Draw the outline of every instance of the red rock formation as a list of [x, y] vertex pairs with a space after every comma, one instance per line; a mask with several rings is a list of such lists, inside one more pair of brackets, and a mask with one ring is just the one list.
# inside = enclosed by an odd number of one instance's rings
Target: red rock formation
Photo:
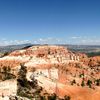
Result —
[[[39, 69], [48, 69], [49, 74], [49, 78], [51, 77], [50, 72], [50, 70], [53, 66], [54, 67], [58, 69], [58, 79], [57, 81], [62, 83], [71, 85], [71, 83], [74, 79], [76, 82], [76, 84], [74, 85], [81, 86], [81, 83], [83, 79], [86, 85], [87, 80], [89, 79], [94, 82], [94, 79], [99, 78], [100, 78], [100, 74], [99, 71], [100, 69], [96, 66], [100, 66], [100, 56], [88, 58], [87, 55], [79, 53], [74, 53], [68, 50], [63, 47], [55, 46], [34, 46], [27, 49], [21, 50], [17, 50], [11, 53], [7, 56], [2, 58], [0, 58], [0, 66], [1, 70], [4, 66], [8, 67], [9, 66], [12, 70], [12, 72], [18, 70], [18, 65], [19, 67], [21, 63], [25, 63], [25, 64], [27, 67], [28, 71], [32, 71], [34, 69], [32, 68]], [[65, 92], [63, 88], [61, 89], [62, 95], [65, 95], [66, 91], [65, 89]], [[78, 92], [80, 95], [79, 91], [79, 89], [77, 93], [74, 92], [73, 94], [75, 93], [75, 96]], [[77, 88], [75, 88], [75, 90], [76, 92]], [[93, 69], [90, 68], [93, 67]], [[68, 90], [72, 91], [71, 90], [71, 89]], [[74, 98], [73, 100], [75, 100]], [[81, 76], [82, 75], [84, 76]]]

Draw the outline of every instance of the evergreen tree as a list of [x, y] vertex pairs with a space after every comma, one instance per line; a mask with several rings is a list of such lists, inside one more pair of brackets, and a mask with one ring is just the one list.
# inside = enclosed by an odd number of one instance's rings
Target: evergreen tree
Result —
[[38, 86], [36, 81], [34, 80], [31, 82], [27, 80], [26, 76], [27, 70], [25, 66], [23, 65], [25, 64], [21, 64], [21, 67], [18, 73], [17, 82], [17, 95], [22, 96], [20, 97], [25, 97], [30, 98], [30, 100], [32, 99], [33, 100], [32, 98], [35, 98], [35, 100], [40, 100], [40, 96], [41, 88], [38, 87], [40, 86]]
[[84, 80], [82, 80], [81, 86], [84, 87], [85, 85]]
[[89, 87], [90, 89], [91, 87], [92, 81], [90, 79], [89, 81], [88, 79], [87, 84]]

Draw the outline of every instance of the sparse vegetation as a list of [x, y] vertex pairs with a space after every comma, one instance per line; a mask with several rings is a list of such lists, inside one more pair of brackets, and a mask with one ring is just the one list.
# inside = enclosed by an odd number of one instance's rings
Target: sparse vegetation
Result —
[[42, 87], [40, 87], [37, 85], [37, 81], [33, 78], [32, 77], [32, 82], [31, 82], [26, 79], [26, 75], [27, 71], [25, 66], [22, 64], [21, 63], [21, 68], [18, 73], [17, 84], [18, 89], [17, 90], [17, 95], [21, 96], [22, 97], [26, 97], [31, 99], [32, 98], [36, 98], [36, 100], [40, 100], [41, 95], [40, 94], [42, 90]]
[[48, 96], [48, 100], [57, 100], [57, 96], [54, 92], [53, 94], [50, 95], [52, 96]]
[[71, 85], [77, 84], [76, 83], [75, 78], [71, 83]]
[[96, 86], [100, 86], [100, 79], [97, 79], [95, 80]]
[[93, 81], [89, 80], [88, 79], [87, 84], [89, 87], [90, 88], [91, 88], [92, 82]]
[[71, 97], [66, 95], [64, 96], [64, 100], [71, 100]]
[[80, 78], [83, 78], [84, 76], [83, 72], [82, 74], [79, 75]]
[[100, 52], [89, 52], [91, 53], [87, 53], [88, 57], [100, 56]]
[[5, 66], [1, 69], [0, 70], [1, 80], [6, 81], [4, 80], [12, 79], [16, 78], [16, 76], [12, 74], [11, 73], [11, 69], [8, 65], [8, 67]]
[[84, 87], [85, 85], [84, 80], [82, 80], [81, 86]]

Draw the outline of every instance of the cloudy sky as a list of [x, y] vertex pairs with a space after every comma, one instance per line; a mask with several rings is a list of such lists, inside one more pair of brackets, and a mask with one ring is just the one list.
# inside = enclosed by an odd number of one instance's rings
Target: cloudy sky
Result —
[[83, 44], [100, 45], [100, 1], [98, 0], [0, 0], [0, 45], [20, 44], [27, 43], [35, 43], [35, 44], [39, 43], [44, 44], [42, 43], [55, 44], [55, 43], [62, 44]]

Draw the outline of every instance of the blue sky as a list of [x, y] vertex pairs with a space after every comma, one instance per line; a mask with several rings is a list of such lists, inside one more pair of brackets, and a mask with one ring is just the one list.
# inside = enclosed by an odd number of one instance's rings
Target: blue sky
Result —
[[31, 42], [34, 43], [48, 43], [52, 44], [56, 43], [73, 44], [95, 44], [100, 45], [100, 0], [0, 0], [0, 45], [18, 44]]

